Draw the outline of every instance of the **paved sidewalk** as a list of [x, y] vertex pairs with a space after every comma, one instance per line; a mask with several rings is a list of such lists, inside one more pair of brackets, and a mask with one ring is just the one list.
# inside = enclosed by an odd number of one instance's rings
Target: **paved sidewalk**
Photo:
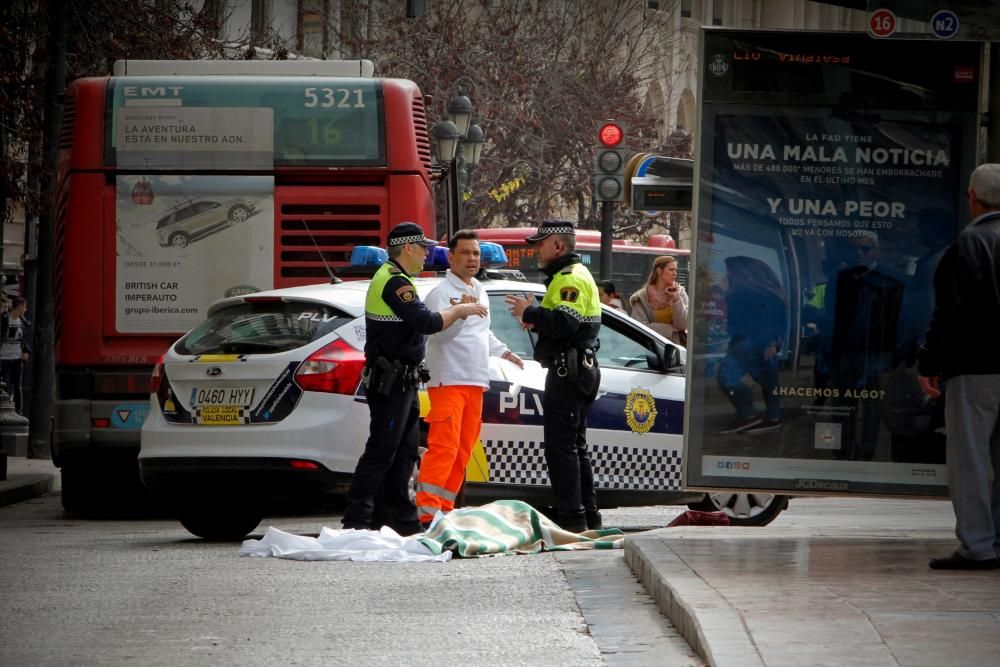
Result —
[[50, 459], [31, 459], [9, 456], [7, 460], [7, 480], [0, 480], [0, 507], [39, 496], [52, 491], [58, 490], [60, 478], [58, 470]]
[[818, 498], [797, 498], [770, 526], [763, 528], [692, 527], [660, 529], [627, 537], [625, 560], [681, 634], [710, 665], [748, 667], [752, 666], [851, 665], [921, 666], [997, 664], [1000, 653], [1000, 571], [954, 572], [929, 570], [928, 558], [947, 555], [955, 548], [953, 512], [948, 501]]

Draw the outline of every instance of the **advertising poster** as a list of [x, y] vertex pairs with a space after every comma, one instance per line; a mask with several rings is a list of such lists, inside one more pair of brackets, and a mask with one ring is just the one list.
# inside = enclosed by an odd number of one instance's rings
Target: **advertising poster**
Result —
[[271, 289], [274, 282], [273, 177], [147, 175], [118, 177], [116, 211], [117, 236], [116, 253], [116, 330], [123, 333], [182, 333], [204, 320], [209, 304], [222, 297]]
[[[925, 398], [917, 384], [916, 357], [933, 309], [932, 277], [939, 258], [967, 219], [962, 202], [974, 146], [974, 123], [953, 110], [872, 108], [861, 111], [839, 105], [795, 104], [784, 98], [780, 106], [706, 102], [702, 109], [700, 182], [693, 267], [695, 315], [691, 341], [685, 453], [687, 486], [827, 493], [833, 492], [947, 496], [943, 403]], [[723, 75], [729, 73], [725, 62], [710, 58]]]
[[205, 169], [270, 170], [273, 164], [273, 111], [269, 108], [222, 108], [167, 106], [127, 106], [118, 109], [116, 127], [117, 166], [123, 169]]

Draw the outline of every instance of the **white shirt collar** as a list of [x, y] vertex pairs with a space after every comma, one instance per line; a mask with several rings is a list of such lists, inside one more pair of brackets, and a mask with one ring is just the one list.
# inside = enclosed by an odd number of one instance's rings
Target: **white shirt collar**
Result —
[[461, 278], [454, 274], [450, 268], [446, 270], [445, 278], [453, 287], [474, 293], [478, 292], [478, 281], [473, 277], [470, 284], [465, 283]]

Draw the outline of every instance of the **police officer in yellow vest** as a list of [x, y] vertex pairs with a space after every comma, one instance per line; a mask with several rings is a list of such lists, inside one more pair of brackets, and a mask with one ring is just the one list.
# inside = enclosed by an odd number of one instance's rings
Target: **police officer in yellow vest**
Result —
[[347, 496], [348, 503], [342, 522], [345, 528], [371, 529], [374, 508], [376, 492], [381, 488], [380, 499], [389, 518], [389, 525], [402, 535], [420, 532], [416, 508], [409, 495], [409, 483], [418, 455], [418, 385], [427, 379], [422, 364], [425, 352], [426, 336], [447, 328], [458, 319], [486, 315], [486, 309], [479, 303], [458, 304], [440, 312], [430, 311], [420, 300], [411, 277], [423, 268], [427, 250], [437, 243], [424, 237], [422, 229], [412, 221], [395, 225], [388, 235], [388, 260], [375, 274], [368, 289], [365, 307], [366, 337], [365, 349], [366, 363], [362, 376], [370, 413], [370, 435], [356, 468]]
[[534, 358], [548, 369], [542, 405], [544, 412], [544, 451], [557, 512], [556, 521], [562, 528], [574, 532], [601, 527], [592, 469], [586, 442], [586, 417], [600, 386], [600, 372], [595, 355], [601, 321], [601, 310], [598, 289], [592, 276], [575, 251], [575, 227], [571, 221], [549, 220], [542, 223], [536, 234], [527, 238], [527, 243], [536, 246], [539, 266], [547, 276], [547, 291], [540, 306], [527, 299], [511, 295], [505, 298], [511, 312], [538, 335]]

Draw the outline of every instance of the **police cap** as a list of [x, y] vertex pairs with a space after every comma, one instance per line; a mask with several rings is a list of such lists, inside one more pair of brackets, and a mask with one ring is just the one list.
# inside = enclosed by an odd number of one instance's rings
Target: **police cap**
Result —
[[554, 234], [558, 234], [575, 235], [575, 226], [573, 222], [568, 220], [545, 220], [538, 228], [535, 234], [524, 239], [528, 245], [533, 245]]
[[401, 222], [391, 229], [388, 235], [388, 246], [391, 247], [404, 245], [410, 243], [414, 243], [419, 244], [425, 247], [431, 247], [437, 245], [436, 241], [429, 239], [424, 236], [422, 228], [414, 222]]

